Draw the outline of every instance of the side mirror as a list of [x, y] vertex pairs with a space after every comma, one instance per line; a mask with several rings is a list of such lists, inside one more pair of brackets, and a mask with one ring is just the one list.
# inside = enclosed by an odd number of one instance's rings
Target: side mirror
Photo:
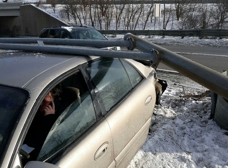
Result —
[[38, 161], [32, 161], [28, 162], [25, 166], [25, 168], [61, 168], [57, 166], [52, 164]]

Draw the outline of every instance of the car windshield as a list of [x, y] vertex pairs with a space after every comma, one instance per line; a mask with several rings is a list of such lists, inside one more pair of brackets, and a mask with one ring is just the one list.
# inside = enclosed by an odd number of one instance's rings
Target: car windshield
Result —
[[70, 32], [73, 38], [76, 39], [92, 39], [103, 40], [107, 40], [101, 33], [94, 29], [72, 29]]
[[20, 114], [20, 112], [24, 107], [28, 97], [28, 92], [24, 90], [16, 88], [5, 86], [0, 85], [0, 115], [1, 113], [0, 122], [0, 156], [1, 158], [4, 149], [14, 128], [14, 124], [15, 124]]

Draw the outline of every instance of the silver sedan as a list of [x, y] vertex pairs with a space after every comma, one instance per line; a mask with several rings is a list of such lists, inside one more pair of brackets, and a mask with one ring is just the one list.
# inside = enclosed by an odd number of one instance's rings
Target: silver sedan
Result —
[[41, 53], [19, 52], [0, 53], [0, 111], [1, 115], [0, 120], [0, 167], [5, 168], [19, 168], [23, 167], [30, 168], [42, 167], [47, 168], [92, 168], [103, 168], [126, 167], [129, 163], [135, 154], [145, 142], [147, 137], [156, 100], [155, 82], [156, 84], [156, 71], [151, 67], [130, 59], [105, 58], [85, 56], [76, 56]]

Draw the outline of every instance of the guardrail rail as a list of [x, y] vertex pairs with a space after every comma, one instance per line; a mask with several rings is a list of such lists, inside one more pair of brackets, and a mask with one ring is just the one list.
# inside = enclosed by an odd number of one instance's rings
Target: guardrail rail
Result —
[[[129, 33], [125, 35], [123, 40], [86, 40], [64, 39], [33, 38], [0, 38], [0, 49], [15, 50], [20, 50], [42, 52], [59, 53], [64, 54], [81, 55], [85, 55], [106, 57], [127, 58], [139, 60], [144, 60], [150, 62], [151, 66], [156, 68], [160, 61], [161, 62], [168, 66], [193, 80], [211, 90], [224, 98], [228, 99], [228, 77], [221, 74], [216, 71], [173, 52], [162, 47], [145, 40], [132, 34]], [[124, 46], [132, 51], [111, 51], [98, 48], [110, 47], [114, 46]], [[132, 50], [136, 48], [140, 52], [133, 52]]]
[[135, 35], [145, 35], [149, 36], [153, 35], [162, 36], [179, 36], [183, 38], [187, 36], [189, 37], [193, 37], [193, 36], [201, 38], [208, 36], [218, 37], [220, 38], [224, 37], [228, 37], [228, 29], [203, 29], [201, 30], [98, 30], [103, 34], [110, 34], [114, 35], [121, 34], [131, 33]]

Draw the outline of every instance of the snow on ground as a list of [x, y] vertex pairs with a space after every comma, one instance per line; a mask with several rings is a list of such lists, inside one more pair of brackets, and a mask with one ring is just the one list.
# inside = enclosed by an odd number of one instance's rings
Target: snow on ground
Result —
[[129, 168], [228, 168], [228, 140], [227, 131], [220, 129], [213, 120], [209, 120], [211, 108], [211, 98], [208, 90], [202, 86], [181, 75], [176, 73], [160, 72], [158, 70], [158, 77], [167, 80], [168, 86], [162, 97], [162, 106], [156, 106], [152, 118], [152, 123], [147, 141], [134, 157], [128, 167]]

